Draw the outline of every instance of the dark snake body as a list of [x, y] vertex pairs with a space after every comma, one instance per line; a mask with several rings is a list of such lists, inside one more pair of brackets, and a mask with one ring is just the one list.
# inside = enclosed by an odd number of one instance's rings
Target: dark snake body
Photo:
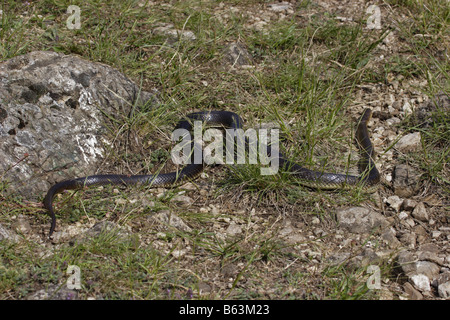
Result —
[[[271, 148], [267, 147], [268, 155], [278, 157], [279, 167], [292, 173], [300, 184], [319, 189], [333, 189], [354, 187], [358, 185], [371, 189], [378, 185], [380, 178], [379, 173], [373, 161], [374, 150], [368, 134], [367, 124], [371, 116], [371, 109], [366, 109], [358, 122], [356, 132], [356, 141], [360, 151], [359, 170], [360, 176], [331, 173], [326, 173], [307, 169], [287, 159], [278, 151], [274, 152]], [[52, 220], [49, 236], [54, 232], [56, 225], [56, 217], [53, 208], [53, 200], [55, 195], [66, 190], [74, 190], [92, 186], [113, 185], [147, 185], [151, 187], [166, 187], [175, 186], [198, 177], [203, 170], [204, 166], [203, 162], [200, 164], [190, 163], [179, 171], [161, 174], [139, 175], [95, 175], [63, 181], [51, 186], [43, 202]], [[192, 131], [192, 120], [199, 120], [209, 125], [220, 125], [226, 128], [237, 129], [242, 129], [242, 120], [236, 113], [225, 111], [211, 111], [207, 112], [198, 112], [187, 115], [188, 120], [183, 120], [178, 123], [177, 128]]]

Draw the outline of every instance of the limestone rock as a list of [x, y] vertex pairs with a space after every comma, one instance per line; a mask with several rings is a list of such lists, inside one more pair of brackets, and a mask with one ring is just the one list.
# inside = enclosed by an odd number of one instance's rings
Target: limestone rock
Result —
[[17, 233], [22, 234], [26, 234], [31, 232], [31, 227], [29, 222], [24, 216], [20, 215], [17, 219], [12, 225], [12, 227]]
[[42, 289], [37, 291], [30, 295], [25, 299], [29, 300], [78, 300], [78, 292], [75, 290], [69, 289], [65, 286], [60, 286], [52, 284], [45, 289]]
[[195, 200], [190, 197], [182, 194], [179, 194], [172, 198], [171, 202], [176, 202], [180, 204], [181, 206], [186, 207], [187, 207], [193, 204]]
[[421, 291], [430, 291], [431, 289], [430, 284], [430, 280], [426, 275], [422, 274], [414, 274], [416, 275], [412, 275], [410, 278], [413, 283], [415, 287]]
[[422, 300], [423, 298], [422, 294], [417, 290], [408, 282], [406, 282], [403, 286], [405, 292], [408, 296], [410, 300]]
[[412, 211], [417, 205], [417, 202], [411, 199], [405, 199], [402, 204], [401, 207], [401, 209], [408, 211]]
[[420, 202], [414, 209], [412, 212], [412, 216], [421, 221], [428, 221], [429, 217], [428, 218], [428, 213], [423, 202]]
[[392, 248], [396, 248], [400, 246], [401, 244], [399, 240], [397, 238], [395, 229], [391, 227], [384, 232], [382, 233], [381, 238]]
[[292, 4], [286, 1], [284, 1], [282, 2], [269, 4], [268, 7], [269, 10], [275, 12], [288, 12], [293, 10], [293, 8]]
[[353, 208], [342, 209], [337, 212], [337, 218], [340, 227], [345, 229], [350, 232], [355, 233], [371, 233], [375, 229], [380, 228], [385, 228], [388, 224], [387, 220], [380, 214], [376, 212], [366, 208], [358, 207], [351, 207]]
[[399, 151], [406, 152], [414, 151], [419, 149], [421, 145], [421, 137], [420, 132], [413, 132], [415, 133], [411, 133], [404, 136], [397, 142], [396, 147]]
[[394, 195], [387, 198], [386, 201], [396, 212], [398, 212], [403, 203], [403, 199], [400, 198], [396, 195]]
[[439, 266], [432, 262], [426, 261], [417, 261], [416, 264], [416, 271], [418, 274], [422, 274], [426, 275], [429, 279], [433, 280], [434, 279], [438, 276], [440, 270]]
[[224, 58], [227, 63], [233, 67], [239, 67], [251, 65], [253, 64], [253, 61], [252, 57], [248, 52], [244, 45], [238, 42], [231, 42], [224, 50]]
[[[441, 273], [441, 268], [437, 263], [419, 259], [427, 259], [431, 256], [423, 254], [425, 252], [429, 254], [436, 253], [428, 250], [435, 250], [434, 245], [422, 245], [419, 254], [409, 251], [403, 251], [398, 254], [397, 259], [397, 264], [399, 265], [400, 269], [408, 278], [417, 290], [424, 292], [429, 292], [431, 289], [431, 285], [437, 287], [448, 280], [448, 279], [445, 273]], [[414, 295], [413, 290], [410, 290], [409, 295]], [[430, 257], [434, 260], [437, 260], [432, 256]]]
[[232, 237], [235, 236], [240, 235], [242, 232], [242, 227], [237, 224], [234, 222], [232, 222], [228, 227], [226, 230], [227, 235]]
[[441, 284], [438, 286], [438, 293], [441, 298], [449, 299], [450, 297], [450, 282], [446, 282]]
[[4, 240], [6, 240], [14, 242], [18, 240], [18, 238], [17, 234], [11, 231], [4, 227], [0, 224], [0, 242]]
[[163, 210], [154, 215], [154, 216], [150, 219], [155, 220], [161, 224], [166, 225], [168, 225], [177, 229], [188, 232], [192, 231], [192, 229], [179, 217], [175, 214], [167, 210]]
[[75, 56], [51, 52], [39, 51], [16, 57], [0, 63], [0, 173], [11, 185], [10, 189], [32, 199], [41, 198], [43, 193], [55, 182], [94, 173], [103, 155], [103, 145], [108, 143], [103, 135], [106, 116], [114, 118], [129, 113], [133, 102], [137, 101], [140, 105], [146, 102], [155, 103], [154, 95], [142, 91], [130, 80], [118, 71], [103, 64], [90, 62]]
[[410, 197], [414, 195], [418, 192], [419, 188], [420, 176], [415, 172], [413, 168], [411, 168], [407, 165], [400, 164], [396, 166], [394, 173], [394, 178], [393, 185], [395, 194], [401, 197], [406, 198]]

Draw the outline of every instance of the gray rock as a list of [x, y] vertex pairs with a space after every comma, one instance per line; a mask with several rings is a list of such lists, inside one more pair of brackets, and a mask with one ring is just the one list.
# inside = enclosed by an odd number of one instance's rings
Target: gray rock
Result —
[[227, 229], [226, 230], [227, 235], [232, 237], [235, 236], [242, 234], [242, 227], [235, 223], [236, 222], [231, 222]]
[[78, 300], [78, 293], [76, 290], [68, 289], [65, 285], [61, 286], [53, 285], [53, 284], [48, 286], [48, 288], [39, 290], [32, 294], [27, 297], [27, 300]]
[[421, 137], [420, 132], [413, 132], [415, 133], [411, 133], [404, 136], [397, 142], [396, 147], [399, 151], [406, 152], [408, 152], [418, 150], [421, 145]]
[[104, 136], [106, 116], [114, 118], [129, 114], [132, 103], [136, 101], [140, 104], [156, 102], [152, 94], [142, 91], [131, 81], [117, 70], [103, 64], [90, 62], [75, 56], [64, 55], [59, 53], [38, 51], [12, 58], [0, 64], [0, 171], [11, 185], [8, 189], [32, 199], [38, 199], [55, 182], [94, 173], [103, 155], [103, 143], [109, 143]]
[[418, 274], [422, 274], [426, 275], [428, 279], [432, 280], [438, 277], [440, 269], [438, 265], [432, 262], [428, 261], [417, 261], [416, 264], [416, 271], [414, 271]]
[[441, 284], [438, 286], [438, 293], [441, 298], [448, 299], [450, 298], [450, 282], [446, 282]]
[[444, 265], [444, 258], [439, 256], [438, 254], [433, 252], [419, 251], [418, 254], [418, 258], [421, 260], [425, 261], [429, 261], [437, 264], [441, 266]]
[[421, 221], [427, 221], [429, 220], [428, 213], [423, 202], [419, 202], [412, 212], [412, 216]]
[[430, 280], [426, 275], [422, 274], [415, 274], [410, 277], [410, 279], [415, 287], [421, 291], [431, 291]]
[[421, 245], [417, 254], [419, 260], [428, 261], [435, 263], [441, 266], [444, 266], [445, 262], [445, 258], [444, 256], [439, 254], [440, 253], [440, 249], [435, 245], [430, 243], [422, 245]]
[[337, 252], [327, 257], [327, 261], [331, 264], [329, 265], [335, 266], [343, 264], [343, 263], [348, 261], [351, 256], [352, 255], [348, 252]]
[[291, 3], [284, 1], [282, 2], [269, 4], [267, 8], [271, 11], [278, 12], [287, 12], [288, 10], [292, 10], [292, 8], [293, 8]]
[[417, 290], [408, 282], [406, 282], [403, 286], [403, 288], [405, 292], [408, 296], [410, 300], [421, 300], [423, 299], [423, 295]]
[[238, 42], [231, 42], [224, 50], [224, 58], [228, 64], [232, 66], [233, 67], [239, 67], [247, 65], [251, 65], [253, 64], [253, 60], [251, 56], [244, 45]]
[[417, 225], [413, 228], [413, 232], [417, 237], [417, 242], [420, 246], [421, 245], [428, 242], [429, 241], [429, 237], [428, 232], [422, 225]]
[[204, 295], [208, 294], [212, 291], [212, 287], [208, 284], [204, 282], [200, 282], [199, 284], [198, 282], [198, 290], [200, 295]]
[[445, 272], [439, 274], [439, 275], [435, 280], [435, 286], [442, 284], [446, 282], [450, 282], [450, 273], [449, 271], [445, 271]]
[[386, 201], [396, 212], [398, 212], [404, 201], [399, 197], [396, 195], [394, 195], [387, 198]]
[[375, 251], [369, 248], [365, 248], [360, 254], [353, 258], [349, 261], [349, 266], [351, 266], [355, 268], [366, 267], [370, 265], [379, 265], [381, 261], [381, 259]]
[[18, 235], [13, 232], [9, 230], [0, 224], [0, 241], [1, 241], [5, 240], [14, 242], [18, 240]]
[[168, 210], [164, 210], [159, 212], [150, 218], [151, 220], [155, 220], [159, 223], [166, 225], [168, 225], [177, 229], [188, 232], [192, 231], [192, 229], [179, 217], [173, 213], [172, 213]]
[[379, 265], [382, 259], [375, 251], [369, 248], [365, 248], [363, 251], [356, 255], [354, 253], [346, 252], [340, 252], [334, 253], [327, 257], [327, 261], [330, 265], [335, 266], [341, 265], [351, 270], [355, 270], [362, 267], [366, 267], [370, 265]]
[[19, 216], [16, 221], [12, 224], [12, 228], [16, 230], [19, 234], [26, 234], [31, 232], [31, 227], [29, 221], [23, 216]]
[[416, 266], [417, 258], [410, 252], [405, 250], [400, 252], [397, 257], [397, 263], [403, 272], [407, 275], [416, 272]]
[[194, 199], [191, 198], [191, 197], [181, 194], [174, 196], [171, 200], [172, 202], [176, 202], [180, 204], [181, 206], [186, 207], [190, 206], [191, 205], [194, 203]]
[[388, 221], [380, 214], [376, 212], [366, 208], [360, 207], [354, 207], [345, 209], [338, 210], [336, 214], [339, 225], [339, 227], [345, 229], [350, 232], [355, 233], [371, 233], [375, 229], [383, 229], [389, 225]]
[[397, 259], [397, 263], [400, 267], [403, 272], [419, 291], [431, 291], [430, 282], [439, 283], [440, 267], [436, 264], [432, 262], [428, 261], [424, 261], [418, 260], [417, 255], [409, 251], [403, 251], [398, 254]]
[[396, 248], [400, 246], [401, 244], [399, 240], [398, 240], [396, 236], [396, 232], [394, 228], [389, 228], [381, 235], [382, 239], [392, 248]]
[[406, 198], [415, 195], [419, 191], [420, 175], [417, 174], [415, 169], [411, 168], [407, 165], [400, 164], [402, 165], [397, 165], [394, 171], [393, 180], [394, 193], [400, 197]]
[[411, 199], [405, 199], [402, 204], [401, 207], [402, 210], [411, 211], [417, 206], [417, 202]]
[[413, 249], [416, 247], [416, 239], [417, 237], [415, 233], [411, 232], [404, 232], [400, 237], [400, 241], [405, 244], [408, 248]]

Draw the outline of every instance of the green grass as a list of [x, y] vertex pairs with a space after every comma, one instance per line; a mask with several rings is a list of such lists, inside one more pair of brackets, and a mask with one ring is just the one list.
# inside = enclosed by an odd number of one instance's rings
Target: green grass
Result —
[[[114, 143], [106, 151], [112, 173], [117, 167], [124, 173], [170, 171], [170, 133], [180, 117], [194, 110], [226, 109], [244, 116], [246, 128], [256, 127], [261, 123], [274, 122], [279, 124], [283, 151], [290, 159], [298, 159], [309, 168], [342, 173], [356, 166], [358, 157], [353, 155], [353, 103], [361, 87], [389, 83], [393, 77], [403, 83], [427, 80], [426, 87], [414, 88], [431, 97], [442, 91], [449, 94], [449, 63], [445, 56], [449, 41], [449, 9], [446, 1], [387, 1], [382, 10], [389, 10], [397, 24], [398, 50], [380, 60], [380, 48], [394, 27], [386, 26], [381, 30], [365, 30], [364, 12], [351, 23], [340, 23], [328, 12], [313, 15], [307, 24], [299, 23], [303, 13], [316, 8], [313, 2], [305, 1], [295, 7], [295, 14], [271, 23], [263, 31], [247, 28], [246, 10], [256, 10], [266, 1], [227, 1], [222, 9], [229, 16], [220, 21], [213, 12], [219, 8], [219, 1], [171, 1], [170, 5], [147, 8], [145, 1], [83, 1], [51, 0], [22, 2], [8, 0], [1, 2], [0, 61], [35, 50], [48, 50], [78, 55], [113, 66], [129, 76], [145, 90], [157, 88], [160, 105], [155, 108], [134, 104], [132, 113], [107, 122], [108, 135]], [[192, 184], [199, 189], [192, 191], [182, 189], [159, 190], [108, 188], [68, 193], [56, 199], [59, 230], [79, 225], [87, 227], [98, 221], [112, 221], [127, 234], [122, 236], [114, 230], [86, 239], [49, 244], [42, 233], [47, 232], [49, 220], [37, 204], [11, 194], [7, 182], [0, 179], [0, 223], [4, 226], [14, 225], [20, 215], [31, 221], [32, 233], [21, 234], [17, 243], [0, 240], [0, 299], [22, 299], [50, 285], [65, 286], [67, 265], [78, 265], [83, 273], [79, 298], [128, 299], [378, 299], [379, 293], [366, 289], [366, 269], [349, 269], [344, 266], [328, 266], [325, 259], [306, 255], [299, 250], [305, 245], [319, 251], [327, 249], [323, 241], [333, 236], [333, 210], [340, 206], [378, 202], [360, 190], [325, 192], [299, 186], [285, 173], [263, 177], [257, 164], [238, 167], [216, 167], [205, 170], [208, 178]], [[449, 191], [449, 119], [445, 110], [437, 109], [431, 126], [423, 126], [407, 118], [399, 126], [404, 130], [420, 130], [423, 141], [421, 152], [399, 157], [398, 161], [410, 163], [424, 174], [422, 179], [441, 195]], [[307, 234], [313, 218], [318, 218], [330, 231], [327, 236], [318, 235], [292, 243], [280, 236], [285, 219], [292, 220]], [[227, 43], [237, 40], [245, 45], [254, 60], [254, 68], [231, 69], [224, 63], [223, 56]], [[197, 40], [171, 39], [150, 31], [163, 23], [194, 32]], [[181, 230], [153, 221], [152, 216], [167, 210], [183, 219], [191, 230]], [[81, 30], [66, 29], [67, 8], [71, 3], [81, 7]], [[172, 200], [181, 191], [195, 199], [195, 204], [185, 208]], [[236, 223], [242, 231], [233, 236], [225, 234], [230, 222]], [[207, 188], [208, 195], [199, 197], [199, 190]], [[227, 10], [230, 5], [243, 7], [237, 11]], [[315, 260], [323, 267], [314, 273]], [[207, 293], [201, 291], [205, 284], [211, 287]], [[385, 274], [389, 274], [390, 266], [387, 262]]]

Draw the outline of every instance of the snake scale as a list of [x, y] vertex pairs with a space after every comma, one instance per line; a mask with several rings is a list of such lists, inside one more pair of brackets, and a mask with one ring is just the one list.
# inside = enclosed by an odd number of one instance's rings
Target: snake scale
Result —
[[[319, 189], [327, 189], [350, 188], [360, 185], [364, 188], [371, 190], [379, 184], [380, 176], [373, 160], [374, 149], [369, 137], [367, 125], [372, 113], [371, 109], [365, 109], [357, 124], [355, 137], [360, 153], [360, 159], [358, 163], [359, 176], [334, 173], [326, 173], [307, 169], [285, 158], [283, 154], [277, 151], [275, 155], [269, 146], [267, 151], [272, 156], [277, 156], [279, 161], [279, 167], [290, 172], [300, 184]], [[56, 195], [66, 190], [74, 190], [92, 186], [113, 185], [123, 185], [128, 186], [142, 184], [151, 187], [166, 187], [175, 186], [198, 177], [203, 170], [204, 164], [190, 163], [178, 171], [160, 174], [138, 175], [120, 175], [116, 174], [102, 175], [94, 175], [62, 181], [52, 186], [48, 191], [43, 202], [51, 218], [50, 238], [56, 227], [56, 218], [53, 206], [53, 200]], [[226, 128], [237, 129], [242, 129], [242, 119], [235, 113], [227, 111], [205, 111], [188, 114], [176, 127], [192, 131], [192, 120], [199, 120], [209, 125], [220, 125]]]

